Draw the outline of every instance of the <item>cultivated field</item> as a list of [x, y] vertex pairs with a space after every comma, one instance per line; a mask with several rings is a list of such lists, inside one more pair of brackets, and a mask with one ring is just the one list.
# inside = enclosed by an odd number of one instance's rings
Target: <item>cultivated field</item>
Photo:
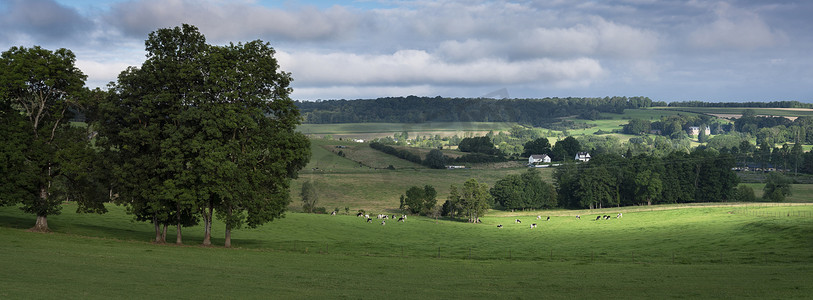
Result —
[[689, 112], [712, 115], [727, 118], [739, 118], [744, 110], [749, 109], [753, 110], [758, 116], [780, 116], [787, 117], [792, 120], [798, 117], [807, 116], [813, 116], [813, 109], [797, 108], [754, 108], [732, 107], [653, 107], [652, 110], [674, 111]]
[[442, 137], [446, 137], [456, 135], [460, 137], [469, 136], [482, 136], [491, 131], [497, 132], [502, 131], [507, 131], [517, 123], [491, 122], [428, 122], [426, 123], [354, 123], [332, 124], [303, 124], [297, 127], [297, 130], [307, 135], [315, 137], [322, 137], [330, 134], [333, 138], [362, 139], [366, 140], [390, 136], [396, 133], [408, 132], [410, 137], [421, 136], [431, 136], [438, 135]]
[[[289, 213], [286, 217], [256, 229], [243, 229], [233, 232], [234, 249], [200, 247], [202, 227], [185, 228], [184, 236], [187, 247], [150, 244], [151, 224], [132, 222], [120, 207], [110, 206], [111, 212], [103, 216], [74, 214], [72, 204], [67, 204], [62, 215], [49, 217], [53, 235], [25, 232], [35, 219], [12, 207], [0, 208], [0, 285], [0, 298], [189, 298], [193, 297], [264, 298], [359, 298], [398, 296], [404, 298], [591, 298], [597, 295], [617, 295], [624, 298], [808, 298], [813, 289], [808, 280], [813, 274], [813, 206], [745, 206], [680, 208], [665, 206], [597, 210], [582, 214], [579, 221], [572, 210], [526, 213], [552, 216], [550, 221], [537, 221], [531, 216], [487, 215], [480, 224], [412, 217], [405, 222], [367, 223], [356, 217]], [[222, 223], [214, 223], [214, 244], [222, 244]], [[613, 215], [623, 211], [623, 218], [595, 221], [595, 215]], [[527, 226], [535, 221], [540, 225], [533, 230]], [[172, 229], [167, 240], [175, 240]], [[512, 223], [518, 217], [523, 224]]]

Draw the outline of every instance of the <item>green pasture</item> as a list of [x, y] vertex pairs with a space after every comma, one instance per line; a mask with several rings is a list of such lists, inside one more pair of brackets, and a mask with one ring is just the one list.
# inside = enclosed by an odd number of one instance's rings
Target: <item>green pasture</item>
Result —
[[297, 127], [297, 130], [305, 134], [319, 136], [331, 135], [335, 137], [367, 139], [390, 136], [394, 133], [408, 132], [410, 137], [421, 136], [432, 136], [437, 135], [444, 136], [451, 136], [456, 135], [460, 136], [475, 135], [480, 136], [485, 134], [490, 131], [498, 132], [501, 131], [506, 131], [516, 124], [511, 122], [427, 122], [425, 123], [352, 123], [330, 124], [302, 124]]
[[[487, 167], [476, 164], [466, 164], [471, 168], [458, 170], [432, 169], [398, 158], [370, 148], [367, 144], [321, 139], [311, 139], [312, 158], [310, 162], [293, 183], [291, 188], [292, 200], [291, 209], [299, 209], [301, 205], [300, 191], [302, 183], [307, 180], [315, 181], [319, 199], [317, 206], [323, 206], [330, 210], [337, 207], [341, 209], [348, 207], [354, 210], [362, 209], [393, 210], [398, 209], [400, 196], [411, 186], [432, 185], [437, 191], [440, 204], [444, 201], [451, 184], [461, 185], [470, 178], [492, 185], [498, 180], [509, 174], [518, 174], [526, 170], [522, 162], [510, 162], [505, 165]], [[539, 169], [546, 181], [551, 182], [553, 169]], [[340, 150], [345, 154], [344, 158], [336, 154]], [[385, 169], [392, 164], [395, 170]], [[335, 148], [340, 144], [347, 148]]]
[[[241, 229], [233, 232], [233, 249], [199, 247], [203, 231], [200, 226], [184, 229], [184, 247], [148, 243], [153, 235], [151, 224], [130, 221], [121, 207], [111, 206], [108, 215], [73, 214], [73, 204], [66, 204], [62, 215], [48, 217], [53, 234], [30, 233], [23, 230], [34, 223], [34, 218], [13, 207], [0, 207], [0, 287], [0, 298], [180, 298], [205, 297], [252, 298], [361, 298], [400, 295], [407, 298], [584, 298], [600, 295], [618, 295], [624, 298], [808, 298], [813, 289], [809, 283], [813, 270], [813, 206], [775, 206], [759, 205], [680, 207], [661, 206], [581, 211], [549, 211], [484, 216], [482, 224], [412, 217], [402, 224], [391, 220], [384, 225], [373, 216], [373, 224], [351, 215], [332, 216], [295, 213], [256, 229]], [[213, 243], [222, 244], [222, 224], [215, 222]], [[611, 214], [613, 219], [594, 221], [595, 215]], [[536, 220], [534, 215], [550, 216], [551, 221]], [[174, 230], [169, 231], [167, 239], [174, 242]], [[756, 212], [777, 211], [770, 216]], [[539, 223], [535, 230], [528, 227], [533, 222]], [[796, 212], [789, 217], [779, 212]], [[623, 218], [613, 218], [622, 211]]]
[[733, 107], [656, 107], [651, 110], [666, 111], [673, 111], [690, 112], [702, 114], [708, 114], [741, 115], [744, 110], [749, 109], [753, 110], [757, 115], [764, 116], [779, 116], [792, 117], [813, 116], [813, 109], [774, 108], [755, 108]]

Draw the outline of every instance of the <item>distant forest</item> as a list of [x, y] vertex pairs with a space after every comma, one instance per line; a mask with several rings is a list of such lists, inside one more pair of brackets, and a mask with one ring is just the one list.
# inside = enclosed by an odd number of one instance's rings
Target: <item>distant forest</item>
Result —
[[667, 105], [663, 102], [654, 102], [646, 97], [562, 98], [520, 99], [455, 98], [454, 98], [407, 96], [409, 97], [393, 97], [363, 100], [329, 100], [313, 102], [297, 100], [296, 104], [304, 118], [304, 122], [315, 124], [383, 122], [398, 123], [443, 122], [515, 122], [536, 126], [548, 123], [557, 118], [576, 115], [586, 119], [598, 119], [600, 113], [623, 113], [624, 109], [632, 109]]
[[685, 102], [672, 102], [667, 106], [674, 107], [731, 107], [764, 108], [813, 108], [813, 104], [809, 103], [804, 103], [797, 101], [783, 101], [761, 102], [713, 102], [691, 101]]

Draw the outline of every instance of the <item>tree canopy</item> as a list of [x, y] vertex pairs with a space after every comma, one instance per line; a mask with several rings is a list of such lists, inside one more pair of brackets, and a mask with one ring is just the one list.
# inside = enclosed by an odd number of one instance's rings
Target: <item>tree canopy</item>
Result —
[[36, 46], [32, 48], [14, 47], [0, 54], [0, 113], [3, 117], [2, 126], [4, 142], [0, 171], [4, 182], [1, 189], [0, 203], [5, 205], [22, 204], [21, 209], [38, 217], [32, 230], [48, 232], [47, 216], [60, 213], [61, 202], [69, 199], [78, 201], [78, 211], [93, 212], [104, 212], [102, 193], [98, 193], [97, 183], [88, 171], [92, 170], [95, 154], [88, 143], [88, 133], [84, 128], [71, 126], [69, 120], [82, 104], [86, 76], [75, 66], [76, 56], [69, 50], [63, 48], [52, 51]]
[[150, 34], [146, 42], [147, 59], [140, 68], [131, 67], [121, 73], [106, 102], [99, 105], [98, 115], [103, 116], [96, 123], [108, 147], [118, 149], [119, 157], [116, 172], [121, 203], [127, 204], [137, 220], [154, 222], [157, 242], [164, 242], [158, 225], [176, 224], [178, 229], [177, 242], [181, 242], [181, 227], [197, 223], [197, 217], [202, 215], [206, 232], [204, 244], [208, 244], [212, 216], [220, 218], [226, 225], [226, 246], [230, 246], [231, 230], [243, 226], [255, 227], [282, 216], [289, 201], [289, 182], [308, 161], [310, 155], [308, 138], [294, 130], [299, 121], [299, 114], [290, 97], [290, 73], [280, 71], [272, 47], [260, 40], [223, 46], [210, 46], [196, 27], [184, 24], [180, 27], [160, 29]]

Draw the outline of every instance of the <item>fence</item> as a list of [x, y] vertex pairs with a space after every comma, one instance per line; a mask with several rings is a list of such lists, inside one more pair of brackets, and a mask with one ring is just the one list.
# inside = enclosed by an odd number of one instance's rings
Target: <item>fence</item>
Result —
[[524, 249], [506, 247], [501, 249], [470, 247], [419, 247], [396, 246], [388, 249], [380, 248], [372, 248], [368, 250], [359, 250], [357, 246], [349, 247], [344, 247], [340, 244], [298, 241], [287, 244], [281, 244], [277, 247], [263, 250], [270, 251], [291, 252], [312, 255], [318, 255], [361, 256], [406, 259], [439, 259], [493, 261], [563, 262], [578, 263], [600, 263], [625, 264], [629, 263], [644, 264], [681, 264], [685, 265], [702, 264], [741, 264], [758, 265], [781, 264], [808, 264], [813, 262], [813, 254], [808, 251], [800, 252], [779, 252], [766, 250], [758, 252], [736, 251], [689, 251], [685, 250], [675, 251], [647, 251], [646, 249], [629, 251], [579, 250], [570, 251], [559, 249]]

